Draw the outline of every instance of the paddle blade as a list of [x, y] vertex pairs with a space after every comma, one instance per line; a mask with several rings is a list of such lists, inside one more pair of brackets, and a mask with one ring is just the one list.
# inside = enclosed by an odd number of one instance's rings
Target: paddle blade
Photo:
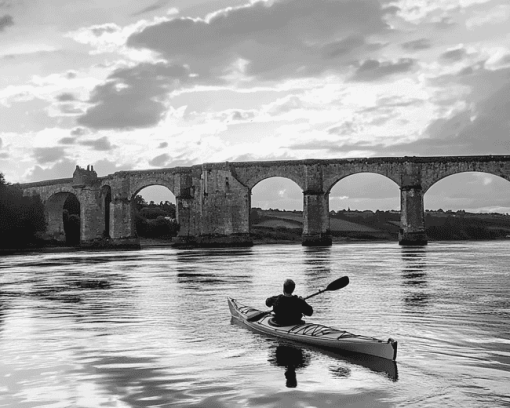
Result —
[[325, 291], [333, 291], [341, 289], [345, 287], [349, 284], [349, 280], [348, 276], [344, 276], [332, 282], [326, 287]]

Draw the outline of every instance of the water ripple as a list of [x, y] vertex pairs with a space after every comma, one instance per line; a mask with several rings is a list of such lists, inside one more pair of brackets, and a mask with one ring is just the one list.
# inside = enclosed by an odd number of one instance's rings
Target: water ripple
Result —
[[[322, 248], [306, 248], [296, 245], [279, 245], [237, 249], [199, 250], [152, 249], [117, 252], [67, 252], [2, 257], [0, 266], [0, 406], [97, 407], [215, 406], [220, 407], [349, 406], [496, 407], [510, 404], [507, 386], [510, 381], [510, 307], [508, 266], [510, 259], [510, 242], [471, 243], [434, 243], [426, 247], [403, 248], [390, 243], [358, 243]], [[315, 312], [310, 321], [380, 338], [395, 337], [399, 342], [398, 362], [342, 356], [257, 335], [231, 322], [225, 298], [230, 295], [263, 310], [265, 297], [279, 293], [284, 279], [291, 276], [297, 283], [296, 293], [305, 296], [325, 287], [329, 282], [347, 274], [351, 284], [338, 292], [325, 293], [310, 300]]]

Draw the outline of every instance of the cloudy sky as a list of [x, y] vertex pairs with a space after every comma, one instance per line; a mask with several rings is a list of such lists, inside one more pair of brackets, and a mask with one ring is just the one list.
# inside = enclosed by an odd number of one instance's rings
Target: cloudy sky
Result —
[[[506, 0], [47, 0], [0, 0], [0, 169], [8, 182], [26, 182], [71, 176], [75, 166], [93, 164], [100, 177], [121, 170], [185, 166], [207, 162], [419, 155], [510, 154], [510, 2]], [[446, 178], [425, 195], [425, 207], [510, 212], [510, 183], [497, 177], [471, 173]], [[336, 185], [331, 194], [330, 208], [399, 209], [399, 191], [394, 183], [379, 176], [361, 175], [349, 177]], [[301, 209], [302, 193], [293, 183], [273, 178], [254, 187], [254, 205]]]

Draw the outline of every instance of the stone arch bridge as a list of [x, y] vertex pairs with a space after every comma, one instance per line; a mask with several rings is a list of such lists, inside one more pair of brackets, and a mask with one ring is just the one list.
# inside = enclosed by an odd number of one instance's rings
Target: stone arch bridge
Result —
[[251, 245], [249, 218], [251, 206], [251, 190], [259, 182], [267, 178], [278, 176], [293, 180], [303, 190], [303, 245], [331, 245], [331, 237], [329, 225], [329, 193], [337, 182], [351, 175], [364, 172], [380, 174], [392, 180], [399, 186], [401, 193], [401, 222], [399, 238], [400, 244], [427, 244], [427, 238], [425, 232], [423, 194], [435, 183], [448, 176], [464, 172], [482, 172], [495, 175], [510, 181], [510, 156], [449, 156], [445, 157], [414, 157], [360, 158], [344, 159], [209, 163], [192, 166], [140, 171], [123, 171], [99, 178], [92, 167], [82, 168], [77, 166], [72, 178], [46, 181], [21, 185], [25, 195], [39, 195], [45, 205], [48, 232], [56, 239], [65, 240], [62, 215], [64, 203], [69, 194], [74, 194], [80, 202], [80, 241], [82, 246], [106, 245], [128, 247], [139, 246], [134, 223], [134, 198], [139, 191], [151, 185], [164, 185], [176, 196], [177, 220], [181, 226], [175, 245], [198, 246]]

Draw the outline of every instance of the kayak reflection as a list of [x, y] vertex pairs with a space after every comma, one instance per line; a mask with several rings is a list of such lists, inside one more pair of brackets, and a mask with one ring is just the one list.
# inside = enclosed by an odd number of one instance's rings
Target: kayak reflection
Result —
[[[390, 360], [378, 357], [359, 354], [348, 354], [326, 349], [317, 349], [318, 351], [329, 356], [334, 359], [363, 367], [368, 369], [373, 372], [383, 375], [394, 382], [398, 381], [398, 373], [397, 362]], [[335, 377], [340, 378], [347, 378], [350, 374], [350, 369], [340, 366], [338, 367], [331, 367], [330, 370]]]
[[[315, 346], [307, 344], [306, 346], [300, 347], [295, 343], [288, 340], [276, 339], [271, 336], [260, 333], [232, 317], [231, 324], [248, 329], [257, 335], [265, 337], [281, 346], [285, 345], [302, 351], [306, 350], [308, 356], [311, 356], [310, 352], [317, 352], [328, 356], [338, 361], [360, 366], [368, 369], [373, 372], [383, 375], [394, 382], [398, 381], [398, 370], [396, 361], [391, 360], [374, 356], [355, 353], [341, 352], [322, 347]], [[347, 372], [336, 367], [332, 367], [329, 371], [337, 378], [345, 378]], [[305, 367], [304, 365], [302, 366], [295, 365], [294, 369]], [[293, 362], [299, 361], [299, 357], [295, 356]], [[271, 361], [277, 362], [276, 357], [274, 357]], [[310, 359], [305, 358], [305, 362], [309, 363]], [[282, 362], [287, 360], [278, 360]]]
[[289, 388], [295, 388], [297, 385], [296, 369], [306, 368], [310, 364], [311, 357], [310, 353], [296, 347], [288, 345], [279, 345], [270, 351], [270, 355], [268, 360], [270, 363], [279, 367], [285, 367], [286, 386]]

